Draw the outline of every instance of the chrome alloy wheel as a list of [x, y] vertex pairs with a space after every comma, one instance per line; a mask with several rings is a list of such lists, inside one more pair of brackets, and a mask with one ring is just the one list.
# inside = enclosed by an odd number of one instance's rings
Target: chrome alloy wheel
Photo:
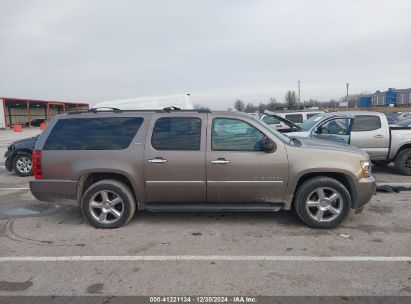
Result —
[[29, 173], [32, 169], [32, 161], [30, 158], [23, 156], [21, 157], [19, 157], [16, 163], [16, 167], [21, 173], [25, 174]]
[[89, 204], [89, 209], [90, 213], [95, 220], [101, 223], [107, 224], [114, 223], [122, 217], [124, 210], [124, 204], [122, 200], [119, 195], [114, 192], [106, 190], [102, 190], [95, 193], [92, 197]]
[[330, 222], [334, 220], [342, 213], [343, 209], [343, 199], [341, 195], [335, 190], [331, 188], [322, 187], [315, 190], [309, 195], [306, 204], [306, 208], [309, 215], [313, 219], [318, 222]]

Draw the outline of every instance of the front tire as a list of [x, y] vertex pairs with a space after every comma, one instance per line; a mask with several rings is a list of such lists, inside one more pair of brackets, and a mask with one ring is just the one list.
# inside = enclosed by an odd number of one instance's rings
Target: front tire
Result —
[[332, 178], [326, 177], [315, 177], [303, 182], [298, 188], [294, 200], [294, 205], [296, 212], [301, 220], [310, 227], [315, 228], [333, 228], [339, 225], [350, 214], [351, 199], [350, 195], [346, 187], [340, 182]]
[[32, 155], [28, 153], [23, 153], [25, 154], [19, 154], [14, 157], [12, 162], [12, 166], [14, 171], [17, 175], [22, 177], [31, 176], [32, 174]]
[[384, 161], [377, 160], [379, 161], [372, 161], [372, 163], [376, 166], [388, 166], [391, 162], [392, 161], [382, 160]]
[[411, 175], [411, 149], [405, 149], [398, 153], [398, 154], [396, 158], [395, 159], [395, 166], [396, 168], [401, 174], [409, 176]]
[[127, 185], [119, 181], [107, 179], [99, 181], [90, 186], [85, 192], [82, 198], [81, 204], [81, 208], [83, 215], [91, 225], [97, 228], [118, 228], [128, 223], [135, 213], [136, 207], [136, 203], [131, 190]]

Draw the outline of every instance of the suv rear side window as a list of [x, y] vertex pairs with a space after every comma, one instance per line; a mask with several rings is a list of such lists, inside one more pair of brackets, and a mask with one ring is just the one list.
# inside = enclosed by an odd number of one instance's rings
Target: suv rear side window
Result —
[[302, 123], [303, 121], [303, 115], [301, 114], [288, 114], [284, 116], [286, 117], [285, 118], [293, 122], [294, 123]]
[[58, 120], [47, 139], [43, 149], [46, 150], [119, 150], [127, 148], [136, 134], [143, 121], [143, 118], [117, 117], [105, 117], [103, 118], [84, 118], [62, 119]]
[[196, 117], [164, 117], [158, 119], [155, 123], [151, 139], [152, 147], [157, 150], [200, 150], [201, 132], [201, 119]]
[[243, 121], [237, 119], [219, 118], [213, 119], [212, 130], [212, 150], [217, 151], [262, 151], [260, 144], [262, 139], [264, 138], [264, 134], [253, 126]]
[[362, 115], [360, 116], [356, 116], [354, 119], [352, 129], [353, 132], [364, 131], [372, 131], [381, 128], [381, 122], [379, 116], [369, 115]]

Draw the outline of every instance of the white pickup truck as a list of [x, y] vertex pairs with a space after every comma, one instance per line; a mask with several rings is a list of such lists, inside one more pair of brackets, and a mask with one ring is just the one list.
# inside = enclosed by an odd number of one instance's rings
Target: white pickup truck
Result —
[[394, 161], [397, 170], [404, 175], [411, 175], [411, 127], [403, 127], [389, 126], [386, 116], [383, 113], [363, 111], [356, 111], [354, 112], [343, 112], [325, 113], [314, 116], [299, 125], [300, 131], [286, 133], [290, 137], [309, 137], [330, 140], [349, 144], [360, 148], [366, 151], [369, 155], [371, 160], [377, 165], [386, 165]]

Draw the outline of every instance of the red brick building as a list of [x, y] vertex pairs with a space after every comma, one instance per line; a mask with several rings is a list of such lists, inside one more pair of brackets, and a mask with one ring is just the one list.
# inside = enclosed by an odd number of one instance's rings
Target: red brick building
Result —
[[0, 97], [0, 128], [7, 128], [14, 124], [20, 124], [23, 126], [31, 126], [34, 124], [36, 127], [41, 122], [45, 120], [50, 120], [53, 116], [72, 111], [77, 111], [86, 110], [90, 107], [88, 103], [78, 102], [52, 101], [44, 100], [26, 99], [16, 98]]

